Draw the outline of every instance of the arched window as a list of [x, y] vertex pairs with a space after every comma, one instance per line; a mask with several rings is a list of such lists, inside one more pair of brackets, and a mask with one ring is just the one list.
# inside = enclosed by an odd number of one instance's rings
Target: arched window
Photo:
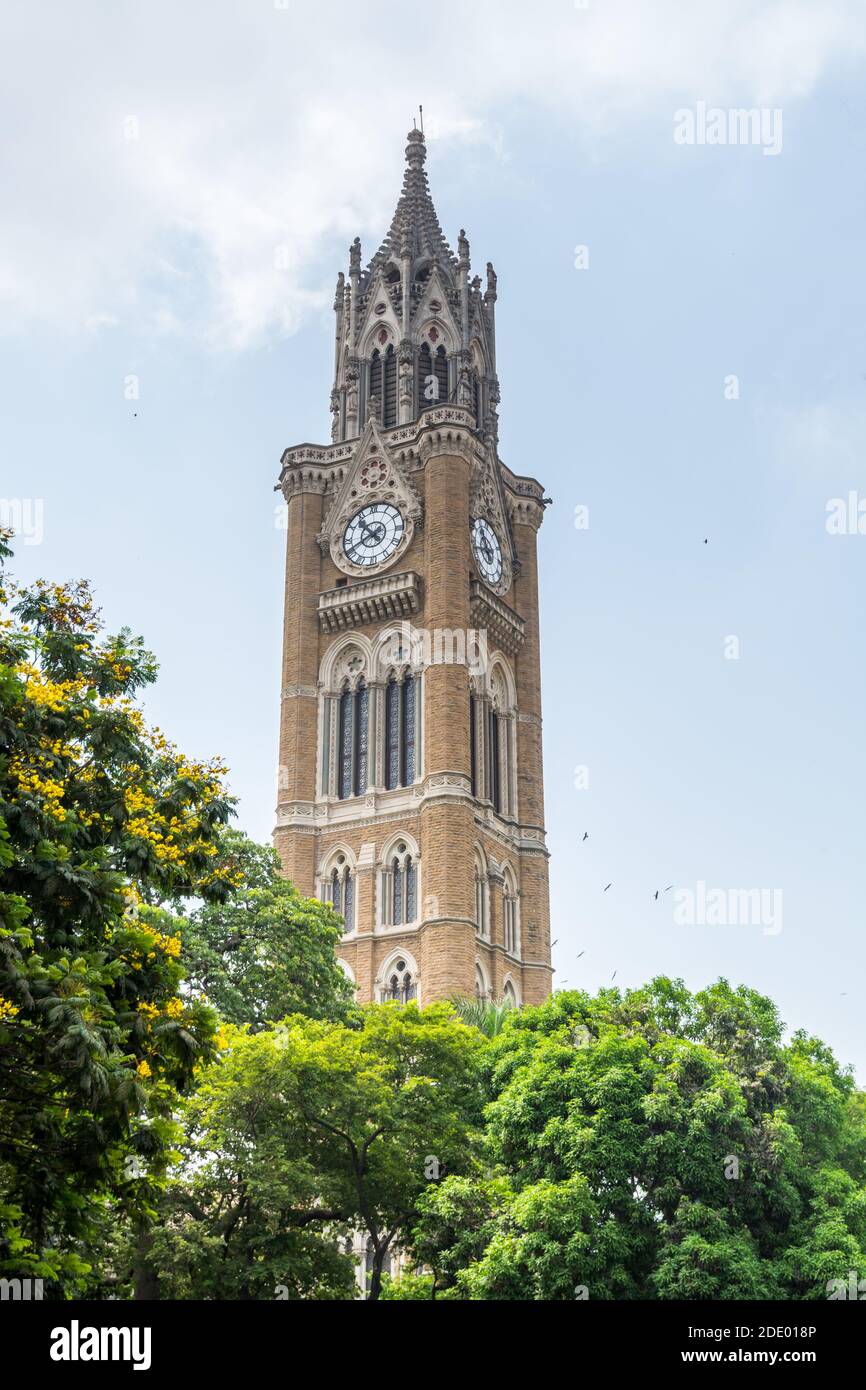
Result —
[[479, 757], [477, 724], [478, 706], [477, 698], [474, 691], [470, 691], [469, 699], [470, 703], [469, 715], [470, 735], [470, 759], [471, 793], [473, 797], [478, 797], [478, 777]]
[[471, 741], [470, 756], [473, 795], [489, 802], [498, 815], [517, 817], [515, 763], [515, 717], [513, 678], [502, 657], [498, 655], [493, 660], [491, 673], [482, 690], [470, 698]]
[[520, 950], [519, 933], [518, 894], [515, 879], [510, 867], [506, 865], [503, 878], [503, 943], [507, 954], [518, 955]]
[[497, 812], [501, 812], [502, 808], [501, 750], [500, 737], [500, 713], [492, 704], [488, 711], [488, 748], [487, 771], [487, 798]]
[[438, 392], [437, 398], [439, 402], [447, 402], [449, 398], [448, 377], [448, 368], [447, 355], [444, 346], [440, 345], [437, 349], [433, 363], [433, 374], [437, 382]]
[[482, 424], [481, 411], [481, 403], [482, 399], [480, 382], [477, 371], [473, 371], [472, 376], [473, 411], [476, 419], [476, 428], [480, 429]]
[[331, 905], [336, 913], [342, 916], [347, 934], [355, 929], [355, 884], [353, 871], [346, 855], [340, 853], [337, 857], [323, 884], [323, 899]]
[[393, 674], [389, 679], [386, 687], [385, 708], [385, 786], [389, 790], [414, 783], [416, 770], [417, 714], [417, 678], [407, 673], [399, 682]]
[[399, 841], [382, 874], [382, 925], [399, 926], [414, 923], [417, 917], [418, 897], [418, 865], [410, 847], [405, 841]]
[[397, 424], [397, 358], [393, 344], [389, 344], [384, 357], [383, 375], [382, 421], [384, 427], [389, 428]]
[[480, 964], [476, 963], [475, 980], [475, 989], [476, 997], [481, 1000], [485, 1000], [489, 998], [489, 990]]
[[503, 991], [503, 1001], [511, 1004], [516, 1007], [518, 1003], [516, 992], [512, 982], [509, 978], [505, 983]]
[[341, 799], [361, 795], [366, 791], [368, 772], [368, 692], [365, 684], [362, 680], [354, 690], [346, 685], [340, 698], [339, 723], [339, 743], [340, 757], [338, 781], [338, 794]]
[[485, 938], [489, 933], [488, 898], [488, 883], [486, 866], [480, 851], [476, 850], [475, 857], [475, 921], [477, 933]]
[[417, 366], [417, 391], [418, 413], [436, 404], [433, 365], [430, 348], [427, 343], [422, 343], [418, 353]]
[[413, 976], [409, 965], [403, 958], [398, 958], [388, 972], [383, 991], [383, 1000], [392, 1000], [404, 1004], [417, 998], [417, 981]]
[[369, 392], [368, 399], [377, 398], [379, 403], [380, 419], [384, 419], [381, 413], [383, 406], [383, 364], [380, 352], [377, 348], [372, 355], [369, 376]]

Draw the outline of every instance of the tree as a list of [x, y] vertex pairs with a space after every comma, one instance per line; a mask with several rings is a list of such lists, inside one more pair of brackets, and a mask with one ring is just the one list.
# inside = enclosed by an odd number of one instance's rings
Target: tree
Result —
[[477, 1061], [481, 1040], [443, 1004], [423, 1008], [391, 1004], [366, 1006], [350, 1023], [320, 1021], [294, 1015], [273, 1030], [226, 1030], [220, 1063], [210, 1068], [185, 1108], [186, 1144], [168, 1196], [168, 1216], [155, 1236], [154, 1255], [164, 1293], [175, 1297], [259, 1297], [328, 1298], [352, 1296], [355, 1264], [344, 1246], [349, 1235], [361, 1229], [373, 1245], [369, 1298], [379, 1298], [385, 1260], [406, 1238], [420, 1194], [446, 1174], [472, 1167], [473, 1135], [481, 1113]]
[[496, 1180], [452, 1177], [422, 1195], [410, 1249], [434, 1271], [434, 1288], [469, 1299], [716, 1299], [826, 1298], [829, 1281], [866, 1269], [866, 1131], [863, 1099], [825, 1045], [798, 1032], [786, 1045], [773, 1002], [751, 990], [721, 982], [692, 996], [680, 982], [661, 978], [634, 992], [560, 993], [539, 1007], [516, 1011], [484, 1051], [483, 1066], [487, 1096], [485, 1142]]
[[[129, 632], [105, 636], [87, 584], [38, 584], [20, 592], [7, 578], [0, 590], [0, 1208], [0, 1270], [61, 1281], [69, 1293], [87, 1272], [81, 1253], [100, 1218], [101, 1204], [109, 1193], [143, 1221], [169, 1157], [174, 1132], [170, 1108], [213, 1049], [216, 1016], [204, 1002], [182, 995], [180, 923], [162, 904], [191, 896], [218, 901], [231, 889], [235, 870], [219, 856], [219, 833], [231, 811], [219, 762], [193, 763], [145, 723], [134, 697], [156, 674], [155, 660]], [[0, 562], [9, 556], [7, 535], [0, 537]]]
[[227, 829], [220, 837], [221, 858], [234, 872], [239, 884], [224, 901], [205, 903], [191, 914], [182, 934], [182, 960], [190, 987], [211, 1002], [225, 1021], [239, 1025], [247, 1023], [255, 1031], [294, 1012], [321, 1019], [345, 1016], [354, 996], [352, 985], [338, 963], [335, 953], [342, 933], [342, 923], [329, 905], [305, 898], [281, 873], [278, 855], [272, 847], [255, 844], [238, 830]]
[[499, 1000], [491, 1000], [468, 996], [458, 996], [452, 1002], [458, 1016], [468, 1025], [476, 1028], [487, 1037], [494, 1037], [500, 1033], [511, 1011], [516, 1007], [512, 1001], [506, 998]]

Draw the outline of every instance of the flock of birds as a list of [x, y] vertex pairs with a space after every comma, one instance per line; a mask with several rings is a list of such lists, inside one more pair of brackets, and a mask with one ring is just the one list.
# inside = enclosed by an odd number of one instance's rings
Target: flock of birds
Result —
[[[656, 889], [653, 895], [654, 900], [658, 900], [661, 892], [667, 893], [675, 886], [672, 884], [662, 889]], [[589, 837], [589, 832], [585, 831], [581, 839], [581, 843], [585, 842]], [[601, 890], [606, 893], [613, 885], [611, 881]], [[611, 977], [611, 983], [616, 979], [618, 971], [615, 969]], [[585, 953], [585, 949], [578, 953], [576, 959], [579, 960]], [[551, 942], [551, 951], [558, 941], [558, 937]], [[567, 977], [560, 982], [562, 984], [568, 983]]]

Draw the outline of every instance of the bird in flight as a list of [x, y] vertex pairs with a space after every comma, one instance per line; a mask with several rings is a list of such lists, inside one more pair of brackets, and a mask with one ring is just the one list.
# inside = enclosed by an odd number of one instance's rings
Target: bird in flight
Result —
[[588, 837], [588, 832], [585, 831], [583, 836], [582, 838], [582, 842], [589, 838]]
[[618, 972], [616, 969], [613, 973], [612, 978], [611, 976], [612, 981], [615, 979]]
[[575, 959], [580, 959], [585, 952], [585, 950], [582, 950]]
[[551, 948], [557, 944], [559, 938], [555, 938], [550, 944], [551, 944]]
[[603, 892], [607, 892], [608, 890], [612, 885], [612, 883], [610, 883], [604, 888]]

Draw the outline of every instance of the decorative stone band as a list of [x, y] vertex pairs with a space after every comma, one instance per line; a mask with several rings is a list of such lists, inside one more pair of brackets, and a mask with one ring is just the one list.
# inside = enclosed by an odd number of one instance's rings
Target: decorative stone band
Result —
[[[449, 425], [472, 431], [474, 416], [469, 408], [452, 403], [424, 410], [420, 419], [409, 425], [380, 430], [383, 440], [391, 446], [412, 443], [434, 427], [441, 428]], [[287, 448], [281, 457], [282, 475], [290, 471], [301, 469], [308, 471], [305, 466], [326, 467], [345, 462], [352, 458], [358, 446], [360, 434], [351, 439], [330, 445], [319, 445], [307, 443]]]
[[381, 577], [326, 591], [319, 595], [318, 614], [321, 631], [331, 633], [355, 626], [402, 618], [418, 612], [421, 605], [421, 579], [416, 573], [406, 572]]
[[291, 685], [283, 689], [282, 694], [282, 699], [309, 698], [316, 699], [318, 694], [317, 688], [313, 686]]

